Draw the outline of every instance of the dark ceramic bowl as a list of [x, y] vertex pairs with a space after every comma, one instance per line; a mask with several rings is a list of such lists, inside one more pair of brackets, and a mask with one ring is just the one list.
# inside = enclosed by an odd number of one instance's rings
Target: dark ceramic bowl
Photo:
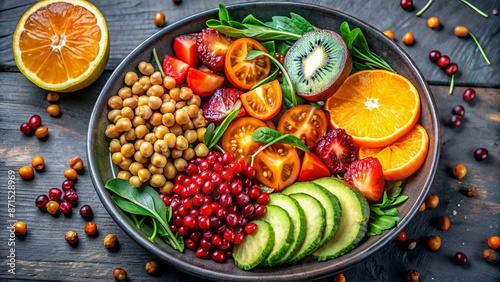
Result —
[[339, 27], [343, 21], [347, 21], [351, 28], [360, 27], [373, 51], [381, 56], [400, 74], [408, 78], [416, 87], [420, 95], [422, 105], [420, 122], [426, 129], [430, 138], [428, 156], [419, 171], [405, 181], [403, 193], [410, 198], [399, 207], [401, 219], [396, 227], [378, 236], [368, 237], [356, 248], [336, 259], [319, 263], [309, 257], [296, 264], [271, 268], [267, 267], [258, 267], [250, 271], [239, 270], [231, 261], [221, 264], [196, 258], [194, 252], [187, 250], [182, 254], [167, 245], [159, 239], [154, 243], [149, 242], [145, 232], [136, 228], [132, 220], [115, 205], [104, 185], [110, 179], [116, 176], [117, 169], [110, 160], [109, 141], [104, 134], [108, 121], [106, 116], [108, 111], [107, 102], [108, 98], [116, 94], [121, 86], [126, 71], [135, 70], [140, 61], [150, 61], [153, 47], [157, 49], [158, 55], [173, 54], [172, 43], [175, 36], [187, 33], [197, 32], [204, 28], [206, 20], [219, 17], [217, 9], [210, 10], [187, 18], [163, 29], [149, 38], [130, 53], [116, 69], [103, 89], [95, 105], [90, 122], [87, 140], [87, 149], [91, 176], [97, 193], [109, 213], [122, 229], [140, 245], [170, 265], [192, 275], [212, 280], [249, 281], [260, 281], [265, 280], [278, 281], [305, 280], [333, 275], [368, 258], [393, 239], [397, 234], [413, 217], [424, 200], [432, 183], [437, 166], [440, 148], [440, 133], [437, 110], [430, 90], [424, 78], [411, 58], [397, 45], [376, 29], [360, 20], [339, 11], [319, 6], [286, 2], [268, 2], [264, 3], [252, 3], [228, 6], [233, 19], [240, 20], [250, 13], [257, 15], [259, 19], [266, 21], [275, 15], [289, 16], [291, 11], [303, 16], [315, 26], [340, 32]]

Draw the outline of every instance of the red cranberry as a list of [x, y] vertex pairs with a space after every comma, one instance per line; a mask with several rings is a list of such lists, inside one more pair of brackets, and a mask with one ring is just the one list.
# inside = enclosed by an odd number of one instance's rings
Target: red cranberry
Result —
[[65, 215], [67, 216], [71, 215], [72, 211], [72, 204], [67, 201], [63, 201], [59, 206], [60, 211]]
[[452, 115], [448, 121], [449, 126], [455, 128], [460, 127], [462, 123], [462, 117], [458, 115]]
[[488, 150], [485, 148], [479, 148], [475, 150], [473, 154], [474, 158], [478, 161], [482, 161], [486, 159], [487, 159], [488, 155]]
[[20, 129], [20, 131], [24, 133], [24, 134], [29, 136], [29, 134], [30, 136], [33, 132], [30, 126], [29, 127], [29, 123], [25, 122], [26, 123], [21, 124]]
[[66, 191], [70, 189], [74, 189], [74, 185], [75, 185], [73, 180], [67, 179], [62, 183], [61, 188], [64, 190], [62, 191]]
[[33, 130], [34, 130], [41, 126], [42, 122], [41, 117], [38, 115], [32, 115], [28, 121], [29, 127]]
[[403, 242], [407, 240], [406, 239], [407, 237], [405, 232], [403, 231], [402, 231], [399, 233], [398, 234], [396, 238], [399, 242]]
[[455, 63], [449, 63], [444, 70], [447, 75], [450, 76], [454, 75], [458, 70], [458, 65]]
[[62, 195], [62, 191], [60, 189], [56, 188], [50, 188], [48, 192], [48, 196], [50, 200], [59, 201], [60, 201]]
[[436, 64], [441, 68], [445, 68], [450, 63], [450, 59], [447, 55], [443, 55], [437, 60]]
[[458, 105], [456, 106], [452, 109], [452, 113], [453, 115], [464, 116], [465, 110], [463, 106], [462, 105]]
[[465, 265], [467, 262], [467, 257], [464, 253], [460, 252], [457, 252], [454, 256], [454, 260], [457, 265]]
[[437, 50], [432, 50], [429, 54], [429, 60], [435, 63], [437, 62], [437, 61], [441, 56], [441, 52]]
[[79, 212], [80, 214], [85, 220], [89, 221], [93, 219], [93, 213], [92, 208], [88, 205], [84, 205], [80, 208]]
[[401, 8], [403, 8], [405, 10], [409, 10], [413, 9], [413, 1], [411, 0], [400, 0], [400, 4]]
[[189, 215], [185, 217], [184, 216], [183, 222], [183, 226], [191, 229], [195, 227], [196, 225], [196, 220], [194, 216]]
[[467, 90], [466, 88], [463, 94], [463, 100], [467, 102], [471, 102], [475, 97], [475, 90], [471, 88], [467, 88]]
[[50, 200], [48, 196], [44, 195], [40, 195], [36, 198], [35, 203], [35, 204], [39, 209], [43, 210], [46, 210], [46, 205]]
[[76, 205], [78, 201], [78, 196], [77, 192], [73, 189], [68, 189], [70, 190], [65, 191], [63, 198], [63, 200], [67, 201], [73, 205]]

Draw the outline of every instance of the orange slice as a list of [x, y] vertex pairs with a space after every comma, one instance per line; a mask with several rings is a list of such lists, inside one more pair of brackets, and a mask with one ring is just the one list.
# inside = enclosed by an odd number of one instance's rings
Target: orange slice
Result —
[[359, 158], [374, 157], [378, 159], [382, 165], [384, 177], [387, 180], [400, 180], [408, 177], [418, 170], [425, 160], [428, 150], [429, 139], [426, 130], [420, 124], [416, 124], [414, 128], [405, 136], [393, 144], [382, 148], [360, 148], [359, 153]]
[[366, 70], [350, 75], [335, 94], [326, 100], [324, 109], [330, 113], [330, 124], [335, 128], [342, 128], [353, 137], [354, 143], [360, 147], [384, 147], [396, 141], [408, 133], [418, 121], [420, 114], [420, 100], [418, 92], [413, 84], [403, 76], [384, 70]]
[[109, 38], [105, 19], [98, 9], [90, 2], [79, 0], [75, 1], [67, 0], [46, 0], [37, 2], [25, 12], [19, 21], [13, 36], [13, 51], [16, 64], [21, 72], [32, 82], [42, 88], [50, 91], [69, 92], [81, 89], [89, 85], [99, 77], [106, 66], [109, 55]]

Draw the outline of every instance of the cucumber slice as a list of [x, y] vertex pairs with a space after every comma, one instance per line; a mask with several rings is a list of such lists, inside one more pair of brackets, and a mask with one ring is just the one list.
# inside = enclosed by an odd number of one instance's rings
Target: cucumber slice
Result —
[[320, 201], [325, 210], [325, 214], [326, 224], [319, 246], [321, 246], [333, 237], [336, 232], [338, 228], [342, 212], [340, 203], [336, 196], [323, 187], [319, 185], [315, 184], [311, 182], [298, 182], [289, 186], [281, 192], [287, 195], [298, 193], [304, 193], [309, 195]]
[[234, 246], [232, 255], [236, 266], [244, 270], [249, 270], [260, 264], [268, 255], [272, 248], [274, 241], [274, 233], [273, 229], [269, 223], [263, 220], [258, 219], [253, 221], [257, 224], [257, 231], [251, 235], [246, 235], [244, 240], [239, 244]]
[[295, 199], [299, 204], [304, 212], [306, 224], [306, 232], [304, 240], [299, 249], [288, 259], [287, 263], [293, 263], [298, 261], [315, 251], [319, 245], [325, 226], [325, 211], [320, 202], [310, 195], [302, 193], [290, 194], [289, 196]]
[[306, 230], [306, 225], [304, 213], [297, 200], [286, 195], [279, 193], [270, 193], [270, 201], [268, 205], [273, 205], [278, 206], [284, 209], [289, 215], [293, 223], [293, 230], [292, 241], [288, 249], [282, 256], [275, 264], [280, 264], [286, 262], [289, 257], [299, 248], [303, 241], [305, 236]]
[[312, 254], [318, 261], [322, 261], [335, 258], [347, 252], [359, 244], [364, 237], [367, 229], [370, 210], [368, 202], [359, 191], [353, 189], [341, 180], [336, 178], [328, 177], [330, 178], [320, 178], [312, 182], [322, 186], [338, 197], [342, 208], [342, 215], [338, 230], [334, 236], [324, 245]]
[[263, 217], [261, 219], [266, 221], [271, 224], [275, 235], [274, 239], [274, 243], [271, 251], [264, 261], [260, 264], [266, 266], [273, 266], [281, 259], [283, 255], [288, 249], [293, 239], [293, 223], [287, 211], [282, 208], [278, 206], [268, 204], [266, 207], [267, 208], [266, 215]]

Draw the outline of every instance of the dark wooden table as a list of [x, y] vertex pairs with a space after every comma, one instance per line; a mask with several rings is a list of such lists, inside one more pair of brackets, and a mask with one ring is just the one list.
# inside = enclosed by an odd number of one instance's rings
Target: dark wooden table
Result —
[[[420, 274], [421, 281], [500, 281], [500, 252], [495, 263], [487, 263], [481, 258], [489, 236], [500, 235], [500, 151], [499, 147], [500, 133], [500, 17], [493, 14], [493, 8], [500, 9], [500, 1], [469, 1], [488, 14], [488, 18], [483, 17], [458, 0], [436, 0], [420, 18], [414, 14], [428, 1], [415, 0], [416, 11], [404, 11], [396, 1], [372, 0], [335, 1], [321, 0], [302, 1], [322, 5], [343, 11], [361, 19], [380, 30], [392, 29], [396, 35], [396, 40], [415, 61], [430, 84], [440, 115], [442, 131], [442, 146], [439, 167], [430, 192], [441, 197], [438, 208], [418, 213], [405, 229], [408, 237], [418, 241], [415, 250], [402, 250], [396, 242], [390, 243], [372, 257], [344, 272], [348, 281], [402, 281], [408, 269], [416, 269]], [[111, 53], [105, 73], [91, 86], [78, 92], [61, 95], [59, 103], [63, 115], [57, 118], [50, 117], [47, 112], [46, 91], [34, 86], [16, 68], [11, 50], [12, 34], [20, 17], [36, 1], [2, 0], [0, 4], [0, 263], [0, 281], [48, 280], [53, 281], [113, 281], [113, 268], [120, 267], [126, 269], [132, 281], [192, 281], [196, 279], [176, 270], [174, 266], [160, 264], [162, 272], [153, 278], [143, 269], [146, 262], [156, 258], [130, 239], [113, 221], [98, 199], [87, 171], [80, 175], [76, 187], [79, 194], [79, 206], [89, 204], [93, 209], [100, 234], [95, 238], [85, 236], [83, 230], [85, 222], [79, 215], [54, 217], [37, 209], [34, 204], [35, 198], [52, 187], [59, 187], [64, 179], [63, 173], [71, 157], [79, 156], [86, 162], [86, 137], [91, 111], [100, 91], [114, 69], [127, 54], [143, 41], [159, 29], [152, 23], [156, 11], [164, 11], [168, 24], [207, 9], [216, 8], [219, 1], [227, 5], [248, 1], [185, 0], [178, 6], [169, 1], [97, 0], [92, 1], [101, 11], [107, 20], [111, 41]], [[433, 48], [449, 55], [459, 66], [454, 94], [448, 96], [449, 78], [426, 58]], [[49, 129], [49, 138], [44, 141], [22, 135], [18, 127], [33, 114], [39, 114]], [[46, 161], [46, 170], [36, 174], [32, 181], [24, 181], [16, 174], [19, 167], [29, 164], [33, 155], [42, 155]], [[453, 36], [453, 27], [458, 24], [465, 25], [479, 39], [492, 64], [487, 65], [471, 39], [461, 39]], [[460, 104], [465, 106], [465, 120], [460, 128], [452, 129], [446, 124], [453, 107]], [[11, 239], [8, 227], [13, 219], [27, 222], [28, 236]], [[111, 253], [103, 247], [102, 240], [107, 233], [116, 233], [121, 243], [120, 250]], [[15, 177], [15, 209], [10, 219], [8, 208], [8, 178], [13, 170]], [[70, 229], [77, 230], [82, 238], [74, 249], [64, 241], [64, 233]], [[439, 235], [442, 241], [441, 249], [435, 252], [428, 250], [425, 242], [428, 235]], [[468, 168], [467, 176], [461, 180], [454, 179], [451, 168], [459, 162]], [[489, 158], [481, 163], [474, 160], [473, 150], [482, 146], [489, 150]], [[466, 87], [474, 87], [478, 96], [473, 103], [465, 103], [461, 97]], [[437, 228], [436, 219], [442, 215], [450, 216], [451, 226], [445, 233]], [[451, 258], [458, 251], [465, 252], [469, 260], [466, 266], [456, 266]], [[440, 18], [443, 27], [435, 31], [427, 27], [426, 19], [434, 15]], [[414, 32], [416, 42], [412, 47], [401, 44], [401, 36], [408, 31]], [[464, 191], [477, 186], [477, 197], [468, 197]], [[15, 275], [8, 271], [15, 266]]]

